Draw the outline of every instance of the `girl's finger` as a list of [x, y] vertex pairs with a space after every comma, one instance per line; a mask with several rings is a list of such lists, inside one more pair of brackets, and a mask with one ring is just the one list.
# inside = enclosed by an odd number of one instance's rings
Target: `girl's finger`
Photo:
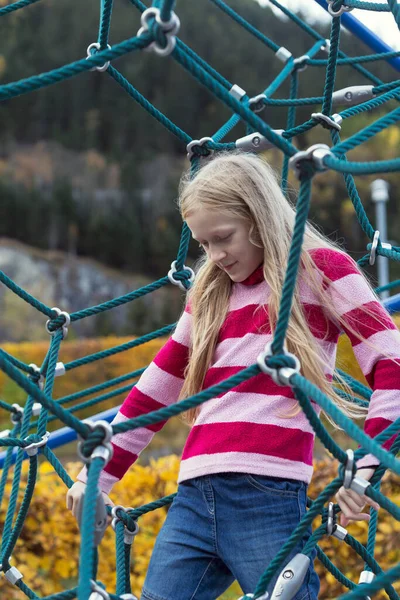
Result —
[[380, 505], [377, 502], [370, 498], [366, 496], [365, 497], [365, 502], [371, 506], [376, 510], [378, 510], [380, 509]]
[[341, 495], [339, 503], [343, 512], [343, 505], [345, 505], [348, 509], [348, 511], [355, 513], [359, 513], [362, 509], [363, 508], [365, 503], [358, 496], [358, 502], [347, 493], [345, 491], [345, 493]]
[[345, 515], [341, 514], [341, 525], [346, 527], [351, 520], [360, 521], [369, 521], [370, 519], [370, 515], [366, 513], [353, 513]]

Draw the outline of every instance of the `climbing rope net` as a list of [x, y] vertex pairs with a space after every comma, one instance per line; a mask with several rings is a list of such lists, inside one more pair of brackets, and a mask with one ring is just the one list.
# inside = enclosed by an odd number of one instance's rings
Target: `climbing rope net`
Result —
[[[372, 440], [335, 406], [321, 391], [302, 376], [291, 355], [285, 352], [284, 343], [299, 264], [304, 230], [309, 209], [312, 178], [315, 173], [331, 169], [342, 173], [361, 227], [371, 241], [359, 265], [373, 264], [377, 254], [399, 261], [400, 248], [382, 242], [368, 219], [355, 185], [353, 175], [400, 171], [400, 158], [364, 163], [347, 161], [346, 153], [399, 120], [400, 108], [396, 108], [344, 141], [340, 139], [341, 123], [346, 119], [400, 98], [400, 79], [385, 84], [363, 66], [369, 62], [400, 57], [400, 52], [390, 52], [349, 58], [339, 48], [341, 15], [356, 8], [391, 12], [399, 26], [400, 10], [396, 0], [388, 0], [387, 4], [349, 0], [328, 0], [332, 20], [330, 39], [326, 39], [276, 0], [269, 1], [311, 36], [313, 44], [307, 53], [297, 58], [256, 29], [221, 0], [210, 0], [254, 36], [284, 64], [282, 70], [263, 92], [251, 98], [239, 85], [228, 81], [178, 38], [180, 22], [174, 11], [174, 0], [155, 0], [149, 9], [139, 0], [129, 0], [141, 13], [141, 26], [136, 36], [111, 47], [108, 40], [113, 0], [101, 0], [98, 41], [89, 45], [86, 58], [43, 74], [0, 86], [0, 99], [5, 100], [56, 83], [85, 71], [97, 69], [108, 74], [138, 103], [185, 144], [194, 174], [198, 168], [202, 157], [221, 150], [261, 151], [274, 147], [283, 152], [282, 188], [286, 189], [289, 168], [293, 168], [300, 182], [295, 223], [276, 329], [269, 352], [261, 353], [254, 364], [221, 383], [176, 404], [112, 426], [106, 421], [81, 421], [72, 413], [105, 399], [104, 394], [68, 409], [68, 403], [139, 377], [145, 369], [138, 370], [70, 396], [52, 400], [54, 379], [80, 366], [135, 347], [172, 332], [173, 324], [117, 347], [64, 364], [59, 359], [60, 350], [71, 323], [133, 301], [166, 285], [176, 284], [184, 291], [190, 287], [195, 274], [185, 264], [191, 233], [184, 222], [176, 259], [167, 275], [151, 284], [125, 295], [71, 314], [57, 308], [50, 308], [21, 288], [4, 273], [0, 271], [0, 282], [47, 317], [45, 326], [50, 336], [50, 346], [41, 366], [27, 365], [0, 348], [0, 368], [29, 395], [24, 407], [0, 400], [0, 407], [11, 414], [12, 429], [1, 433], [0, 445], [7, 448], [0, 485], [0, 502], [3, 498], [15, 447], [17, 452], [11, 493], [2, 536], [1, 569], [10, 584], [16, 586], [30, 598], [39, 598], [23, 580], [23, 573], [10, 564], [11, 555], [23, 528], [35, 487], [39, 451], [44, 455], [68, 487], [74, 483], [48, 445], [47, 423], [57, 418], [77, 432], [79, 439], [78, 454], [88, 464], [88, 480], [80, 517], [81, 537], [79, 582], [75, 588], [50, 595], [47, 599], [113, 600], [134, 599], [130, 586], [129, 571], [131, 546], [138, 529], [137, 521], [143, 514], [171, 503], [175, 494], [135, 509], [112, 508], [117, 550], [117, 581], [115, 594], [108, 591], [97, 577], [98, 548], [106, 527], [108, 513], [98, 489], [99, 474], [113, 453], [110, 440], [113, 435], [160, 422], [197, 406], [263, 371], [272, 375], [278, 384], [292, 386], [299, 402], [319, 438], [340, 464], [337, 476], [313, 502], [308, 498], [308, 509], [298, 526], [262, 575], [254, 592], [254, 598], [266, 598], [266, 589], [277, 569], [281, 569], [281, 583], [285, 581], [285, 560], [317, 515], [322, 517], [321, 522], [291, 566], [295, 586], [300, 586], [301, 558], [308, 557], [316, 548], [318, 558], [337, 579], [351, 590], [343, 598], [364, 598], [384, 589], [392, 600], [400, 600], [392, 585], [400, 576], [400, 563], [384, 573], [373, 557], [378, 514], [372, 508], [366, 548], [335, 521], [340, 507], [329, 500], [342, 485], [372, 498], [396, 519], [400, 521], [400, 508], [380, 492], [380, 481], [388, 468], [400, 476], [400, 462], [396, 457], [400, 444], [399, 434], [388, 452], [381, 445], [400, 430], [400, 418]], [[153, 50], [164, 60], [169, 55], [232, 110], [233, 116], [214, 135], [195, 140], [173, 123], [135, 89], [111, 64], [111, 60], [136, 50]], [[343, 575], [318, 546], [318, 541], [325, 535], [332, 535], [352, 547], [366, 563], [357, 585]], [[325, 67], [325, 83], [322, 97], [297, 98], [299, 73], [308, 66]], [[312, 409], [311, 398], [361, 446], [356, 451], [340, 449]], [[316, 144], [301, 152], [291, 141], [298, 135], [320, 126], [330, 131], [332, 145]], [[274, 130], [257, 115], [267, 105], [288, 106], [286, 130]], [[370, 83], [334, 91], [337, 65], [351, 65], [359, 78]], [[356, 461], [369, 453], [374, 454], [381, 462], [370, 482], [356, 476]], [[368, 407], [371, 390], [342, 372], [354, 394], [353, 401]], [[29, 457], [28, 479], [22, 503], [15, 517], [24, 453]], [[320, 112], [313, 112], [308, 121], [295, 126], [297, 106], [321, 106]], [[231, 143], [221, 141], [240, 121], [246, 125], [246, 136]], [[19, 0], [0, 9], [1, 17], [39, 0]], [[290, 99], [276, 99], [272, 96], [290, 77]], [[106, 394], [108, 398], [131, 389], [131, 384]], [[328, 54], [323, 60], [314, 58], [321, 50]], [[335, 106], [342, 106], [341, 112], [331, 114]], [[388, 289], [400, 284], [396, 281], [384, 287]]]

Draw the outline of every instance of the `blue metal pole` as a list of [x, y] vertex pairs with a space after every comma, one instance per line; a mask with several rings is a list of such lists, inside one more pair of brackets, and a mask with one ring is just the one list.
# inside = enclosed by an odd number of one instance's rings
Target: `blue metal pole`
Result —
[[[392, 48], [384, 42], [378, 36], [351, 14], [346, 12], [342, 14], [341, 20], [341, 24], [347, 29], [355, 35], [363, 42], [371, 48], [375, 53], [392, 52], [394, 48]], [[396, 57], [394, 58], [384, 59], [399, 72], [400, 70], [400, 57]], [[326, 0], [315, 0], [319, 5], [327, 11], [328, 7]]]
[[[64, 427], [52, 432], [51, 433], [47, 445], [51, 449], [59, 447], [77, 439], [77, 432], [73, 429], [68, 427]], [[117, 406], [97, 414], [91, 417], [92, 421], [105, 420], [111, 422], [121, 406]], [[0, 469], [3, 468], [6, 455], [6, 451], [0, 453]], [[11, 464], [15, 463], [17, 452], [17, 447], [13, 451], [12, 461]], [[28, 454], [24, 454], [24, 460], [28, 458]]]
[[395, 295], [394, 295], [384, 301], [383, 304], [389, 313], [391, 314], [395, 313], [400, 312], [400, 293]]

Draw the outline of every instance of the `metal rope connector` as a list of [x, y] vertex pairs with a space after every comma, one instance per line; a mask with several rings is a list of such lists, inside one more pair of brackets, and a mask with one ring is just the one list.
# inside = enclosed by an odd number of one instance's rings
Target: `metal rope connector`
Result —
[[11, 422], [16, 425], [22, 418], [24, 411], [24, 410], [19, 404], [15, 403], [11, 405], [13, 409], [14, 409], [10, 416]]
[[359, 104], [363, 102], [371, 99], [375, 97], [375, 95], [373, 92], [374, 86], [370, 85], [360, 85], [358, 86], [350, 86], [333, 92], [332, 97], [332, 105], [345, 105], [350, 106]]
[[[264, 151], [269, 149], [275, 147], [274, 144], [261, 134], [257, 132], [238, 139], [235, 143], [237, 149], [247, 152], [255, 151], [258, 152]], [[284, 133], [284, 129], [276, 129], [278, 130], [273, 130], [275, 134], [281, 135]]]
[[324, 171], [328, 169], [322, 160], [327, 156], [332, 154], [331, 149], [325, 144], [314, 144], [304, 151], [299, 151], [289, 159], [289, 165], [294, 171], [297, 178], [300, 179], [301, 173], [301, 164], [305, 161], [311, 163], [316, 167], [318, 171]]
[[[65, 318], [65, 322], [62, 326], [63, 340], [67, 337], [68, 332], [68, 328], [70, 324], [71, 321], [70, 316], [67, 312], [63, 311], [56, 307], [53, 307], [51, 310], [55, 311], [57, 314], [57, 318], [58, 316], [62, 316]], [[47, 333], [52, 336], [55, 334], [56, 330], [52, 332], [49, 328], [49, 325], [51, 321], [51, 319], [50, 319], [46, 321], [46, 325], [45, 326]]]
[[242, 88], [236, 84], [234, 84], [229, 91], [229, 94], [234, 98], [239, 101], [246, 95], [246, 91]]
[[271, 377], [276, 384], [286, 386], [291, 385], [290, 378], [295, 374], [299, 374], [301, 366], [299, 359], [294, 355], [288, 352], [284, 346], [284, 355], [293, 359], [295, 363], [295, 368], [287, 367], [276, 368], [270, 367], [266, 364], [266, 359], [274, 356], [271, 350], [272, 342], [269, 342], [265, 347], [264, 351], [259, 354], [257, 358], [257, 364], [263, 372], [271, 376]]
[[[100, 543], [103, 537], [108, 524], [108, 514], [104, 499], [102, 494], [100, 490], [97, 495], [96, 500], [95, 522], [94, 531], [94, 546], [97, 547]], [[77, 519], [78, 525], [81, 530], [82, 524], [83, 506], [84, 502], [85, 492], [77, 499]]]
[[[359, 584], [366, 583], [366, 584], [370, 583], [374, 580], [375, 576], [375, 574], [371, 571], [367, 571], [365, 570], [361, 572], [359, 579]], [[367, 600], [371, 600], [370, 596], [366, 596], [365, 599]]]
[[258, 113], [265, 109], [265, 102], [267, 98], [266, 94], [262, 93], [250, 98], [248, 105], [254, 113]]
[[113, 518], [111, 525], [114, 531], [116, 531], [116, 526], [119, 521], [124, 523], [124, 544], [132, 545], [135, 537], [139, 531], [139, 527], [138, 522], [134, 521], [135, 525], [135, 529], [131, 531], [119, 516], [118, 517], [117, 511], [122, 510], [126, 515], [129, 510], [135, 510], [131, 507], [129, 508], [125, 508], [121, 505], [117, 505], [112, 507], [111, 513]]
[[293, 63], [295, 68], [298, 72], [301, 72], [307, 69], [308, 65], [306, 61], [310, 59], [310, 55], [305, 54], [301, 56], [295, 59], [294, 59]]
[[271, 600], [290, 600], [294, 597], [301, 586], [310, 564], [310, 557], [298, 552], [284, 568], [281, 572], [277, 580], [273, 591], [271, 595]]
[[50, 432], [46, 432], [40, 441], [32, 443], [22, 449], [31, 457], [34, 456], [38, 454], [38, 449], [43, 446], [46, 445], [48, 440], [50, 436]]
[[360, 495], [364, 495], [367, 488], [372, 484], [368, 481], [357, 475], [353, 474], [354, 468], [354, 452], [351, 448], [346, 451], [347, 457], [345, 468], [345, 472], [343, 484], [344, 488], [353, 490], [355, 492]]
[[349, 12], [353, 10], [353, 7], [345, 6], [343, 3], [339, 10], [335, 11], [333, 10], [332, 6], [335, 1], [336, 3], [336, 0], [327, 0], [328, 6], [328, 11], [331, 16], [336, 17], [340, 16], [345, 12]]
[[[168, 277], [171, 283], [178, 286], [181, 290], [186, 291], [187, 291], [182, 281], [175, 279], [173, 275], [178, 272], [176, 268], [176, 261], [171, 262], [171, 268], [168, 273]], [[190, 277], [186, 280], [191, 284], [194, 282], [195, 278], [195, 274], [193, 270], [185, 265], [184, 265], [182, 270], [186, 270], [190, 272]]]
[[23, 576], [21, 572], [15, 567], [10, 567], [10, 569], [9, 569], [4, 573], [6, 578], [10, 583], [14, 585], [23, 578]]
[[144, 11], [141, 16], [141, 23], [142, 27], [138, 30], [137, 35], [139, 37], [144, 33], [149, 32], [149, 19], [154, 17], [157, 24], [164, 33], [167, 39], [167, 43], [165, 47], [160, 46], [156, 41], [151, 42], [145, 50], [149, 51], [154, 50], [159, 56], [167, 56], [174, 50], [176, 43], [176, 39], [175, 34], [178, 33], [180, 26], [180, 21], [177, 15], [173, 12], [171, 12], [171, 18], [167, 21], [161, 21], [160, 9], [152, 6]]
[[38, 377], [37, 382], [39, 389], [43, 390], [44, 386], [44, 377], [40, 370], [40, 369], [36, 364], [32, 363], [28, 365], [34, 372], [35, 377]]
[[318, 121], [324, 128], [329, 129], [335, 129], [339, 131], [341, 130], [341, 125], [343, 118], [338, 114], [334, 114], [331, 116], [325, 115], [320, 112], [318, 113], [312, 113], [311, 116], [313, 119]]
[[292, 53], [286, 48], [285, 47], [281, 47], [276, 51], [275, 55], [280, 61], [285, 63], [292, 57]]
[[87, 463], [91, 462], [95, 458], [101, 458], [104, 462], [103, 469], [113, 456], [113, 448], [110, 442], [113, 435], [113, 430], [111, 424], [104, 420], [99, 420], [95, 422], [88, 419], [82, 422], [89, 426], [92, 431], [99, 429], [103, 430], [104, 436], [102, 443], [94, 449], [90, 457], [86, 457], [82, 452], [82, 446], [85, 440], [78, 434], [78, 438], [77, 453], [79, 457], [83, 462]]
[[94, 580], [91, 580], [91, 588], [92, 592], [89, 597], [89, 600], [110, 600], [110, 597], [106, 590], [98, 585]]
[[[187, 157], [190, 161], [195, 154], [196, 153], [192, 150], [196, 146], [202, 146], [207, 142], [214, 142], [214, 140], [210, 137], [204, 137], [200, 139], [199, 140], [195, 139], [188, 143], [187, 148], [186, 146], [187, 153]], [[215, 152], [214, 151], [213, 149], [209, 149], [207, 148], [209, 154], [207, 155], [211, 155]]]
[[[380, 234], [380, 233], [377, 229], [374, 233], [374, 235], [370, 252], [369, 263], [370, 265], [374, 265], [376, 258], [376, 252], [378, 245]], [[392, 245], [389, 243], [381, 242], [381, 246], [385, 249], [390, 250], [392, 249]]]
[[[87, 55], [86, 60], [92, 57], [93, 53], [92, 54], [92, 49], [97, 49], [95, 50], [100, 51], [101, 47], [100, 43], [96, 42], [94, 42], [89, 45], [87, 49]], [[106, 71], [110, 65], [110, 61], [106, 61], [102, 66], [95, 66], [89, 70], [93, 71], [98, 70], [96, 71], [102, 72]], [[111, 49], [111, 45], [107, 44], [107, 49]]]

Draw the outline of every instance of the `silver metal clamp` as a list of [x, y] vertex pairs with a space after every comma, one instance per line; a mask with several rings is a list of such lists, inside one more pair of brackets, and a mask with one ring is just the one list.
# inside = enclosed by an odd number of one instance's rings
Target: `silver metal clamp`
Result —
[[356, 105], [375, 97], [373, 90], [375, 86], [369, 85], [361, 85], [357, 86], [350, 86], [333, 92], [332, 97], [332, 106], [341, 105], [348, 105], [346, 106]]
[[340, 115], [336, 113], [331, 116], [325, 115], [320, 112], [318, 113], [312, 113], [311, 116], [314, 120], [316, 120], [323, 125], [323, 127], [330, 129], [335, 129], [339, 131], [341, 130], [341, 124], [343, 119]]
[[258, 113], [265, 109], [265, 101], [267, 100], [267, 96], [263, 93], [262, 93], [250, 98], [248, 105], [254, 113]]
[[[133, 510], [133, 507], [125, 508], [120, 505], [115, 505], [112, 509], [111, 513], [113, 518], [111, 525], [114, 531], [116, 531], [116, 526], [118, 522], [123, 520], [118, 516], [117, 511], [122, 510], [126, 515], [129, 510]], [[135, 537], [139, 531], [139, 526], [136, 520], [135, 523], [135, 530], [130, 530], [124, 523], [124, 543], [130, 545], [133, 543]]]
[[[92, 57], [93, 55], [92, 50], [94, 49], [100, 52], [101, 48], [101, 44], [97, 42], [93, 42], [88, 46], [87, 51], [87, 55], [86, 60]], [[110, 61], [106, 61], [102, 66], [95, 66], [89, 70], [93, 71], [98, 70], [96, 71], [102, 72], [106, 71], [110, 65]], [[107, 44], [107, 49], [111, 49], [111, 45]]]
[[91, 580], [91, 588], [92, 592], [89, 597], [89, 600], [110, 600], [110, 597], [106, 590], [101, 587], [93, 580]]
[[328, 169], [322, 160], [327, 156], [332, 155], [331, 149], [325, 144], [320, 143], [310, 146], [307, 150], [298, 152], [289, 159], [289, 165], [294, 171], [297, 178], [300, 179], [301, 173], [301, 163], [304, 161], [312, 162], [318, 171], [324, 171]]
[[88, 420], [82, 421], [90, 427], [91, 431], [98, 429], [102, 429], [105, 433], [102, 443], [94, 449], [90, 457], [86, 457], [82, 452], [82, 446], [85, 441], [78, 433], [78, 438], [77, 453], [79, 457], [83, 462], [88, 463], [94, 458], [102, 458], [104, 461], [104, 467], [111, 460], [113, 453], [113, 448], [110, 442], [113, 435], [113, 430], [111, 424], [104, 420], [94, 421]]
[[[199, 140], [195, 139], [188, 143], [186, 147], [187, 153], [187, 157], [190, 161], [192, 157], [193, 157], [195, 153], [192, 149], [196, 146], [202, 146], [207, 142], [214, 142], [214, 140], [210, 137], [204, 137], [200, 139]], [[209, 155], [215, 154], [213, 149], [208, 149]]]
[[[94, 528], [94, 546], [97, 547], [100, 543], [103, 537], [108, 524], [108, 514], [104, 499], [100, 490], [96, 497], [95, 525]], [[83, 507], [85, 495], [85, 490], [84, 492], [77, 501], [77, 520], [79, 528], [81, 529], [82, 525]]]
[[12, 404], [13, 411], [10, 416], [11, 421], [15, 426], [21, 420], [22, 416], [23, 416], [24, 410], [19, 404], [15, 403]]
[[30, 457], [38, 454], [38, 449], [43, 446], [46, 445], [48, 440], [50, 436], [50, 432], [46, 432], [40, 441], [32, 443], [22, 449], [30, 456]]
[[310, 557], [298, 552], [284, 568], [281, 572], [277, 580], [273, 591], [271, 595], [271, 600], [290, 600], [294, 597], [301, 586], [310, 564]]
[[167, 56], [174, 50], [176, 43], [176, 39], [175, 35], [178, 33], [180, 26], [180, 21], [177, 15], [173, 12], [171, 12], [171, 18], [167, 21], [161, 21], [160, 9], [152, 6], [144, 11], [141, 16], [141, 23], [142, 27], [138, 30], [137, 35], [139, 37], [144, 33], [149, 32], [149, 19], [154, 17], [157, 24], [165, 34], [167, 39], [167, 43], [165, 47], [160, 46], [156, 41], [151, 42], [145, 50], [149, 51], [154, 50], [159, 56]]
[[[182, 281], [176, 279], [172, 276], [177, 272], [176, 265], [176, 261], [171, 262], [171, 268], [168, 273], [168, 277], [171, 283], [178, 286], [178, 287], [184, 291], [187, 291]], [[190, 276], [188, 280], [187, 281], [191, 284], [194, 282], [195, 278], [195, 274], [193, 270], [191, 268], [184, 265], [182, 269], [190, 271]]]
[[[62, 315], [65, 319], [64, 325], [63, 323], [62, 327], [63, 337], [63, 341], [67, 336], [68, 332], [68, 328], [70, 324], [71, 321], [70, 316], [67, 312], [63, 311], [56, 307], [53, 307], [51, 310], [55, 311], [57, 313], [57, 317]], [[55, 331], [51, 331], [49, 328], [49, 324], [52, 320], [50, 319], [46, 321], [46, 325], [45, 326], [47, 333], [52, 336], [57, 332]]]
[[299, 359], [291, 353], [287, 352], [285, 345], [284, 348], [284, 354], [294, 360], [295, 364], [295, 368], [287, 367], [276, 368], [270, 367], [266, 364], [266, 359], [273, 356], [271, 348], [272, 342], [266, 344], [264, 351], [259, 354], [257, 358], [257, 364], [264, 373], [270, 375], [273, 380], [276, 384], [286, 386], [291, 385], [290, 378], [295, 374], [299, 374], [301, 366]]
[[[235, 141], [236, 148], [245, 152], [252, 152], [250, 151], [261, 152], [267, 150], [274, 147], [274, 144], [265, 137], [259, 133], [256, 132], [243, 137]], [[285, 131], [282, 129], [278, 129], [273, 131], [278, 135], [282, 135]]]
[[[369, 263], [370, 265], [374, 265], [376, 258], [376, 251], [378, 246], [380, 234], [379, 230], [375, 230], [371, 248], [370, 252]], [[381, 244], [382, 248], [390, 250], [392, 249], [392, 245], [389, 243], [381, 242]]]
[[333, 3], [337, 0], [327, 0], [328, 6], [328, 11], [331, 16], [336, 17], [340, 16], [345, 12], [349, 12], [353, 10], [353, 7], [345, 6], [343, 3], [339, 10], [335, 11], [334, 11], [332, 7]]
[[39, 388], [39, 389], [43, 390], [44, 386], [44, 377], [40, 370], [40, 369], [36, 364], [32, 363], [31, 362], [28, 366], [35, 372], [35, 376], [38, 376], [38, 380], [37, 381]]
[[308, 65], [307, 60], [309, 60], [310, 56], [306, 54], [294, 59], [293, 63], [296, 71], [301, 72], [307, 69]]

